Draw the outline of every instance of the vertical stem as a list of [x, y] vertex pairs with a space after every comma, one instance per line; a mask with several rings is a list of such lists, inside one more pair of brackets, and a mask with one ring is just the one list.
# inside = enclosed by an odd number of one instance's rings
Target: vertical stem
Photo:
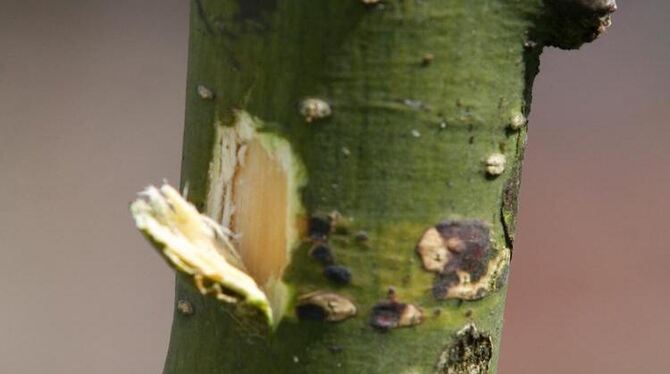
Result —
[[[300, 209], [291, 210], [287, 222], [271, 219], [289, 233], [303, 227], [288, 247], [259, 236], [279, 237], [276, 228], [253, 227], [253, 243], [266, 243], [267, 248], [254, 249], [255, 262], [286, 257], [287, 265], [280, 274], [285, 313], [271, 333], [236, 314], [236, 310], [197, 293], [188, 277], [177, 277], [176, 300], [192, 304], [192, 313], [176, 312], [165, 373], [389, 373], [495, 373], [505, 300], [507, 267], [513, 243], [520, 165], [524, 150], [531, 89], [542, 44], [560, 44], [555, 8], [537, 0], [498, 1], [358, 0], [192, 0], [187, 112], [182, 176], [193, 204], [220, 220], [220, 207], [211, 204], [235, 193], [222, 187], [211, 167], [226, 161], [220, 135], [233, 126], [240, 109], [252, 115], [259, 124], [258, 132], [288, 143], [297, 160], [288, 166], [304, 173], [304, 184], [291, 184], [287, 205], [295, 194]], [[236, 175], [265, 175], [262, 183], [239, 186], [234, 208], [248, 225], [255, 225], [249, 214], [263, 214], [263, 204], [251, 203], [254, 197], [284, 188], [283, 178], [246, 170], [243, 161], [236, 162]], [[338, 313], [314, 301], [314, 293], [338, 296], [353, 303], [357, 315], [332, 323]], [[314, 250], [321, 244], [337, 266], [325, 270]]]

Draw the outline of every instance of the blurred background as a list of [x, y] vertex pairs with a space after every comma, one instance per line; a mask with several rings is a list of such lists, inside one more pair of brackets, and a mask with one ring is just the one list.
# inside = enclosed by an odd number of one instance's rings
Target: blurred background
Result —
[[[168, 343], [172, 312], [173, 274], [135, 231], [126, 204], [148, 182], [178, 181], [184, 107], [187, 48], [188, 0], [103, 0], [0, 1], [0, 374], [160, 373]], [[613, 27], [602, 39], [577, 51], [545, 50], [536, 82], [521, 197], [520, 226], [514, 257], [499, 374], [553, 373], [668, 373], [670, 365], [667, 343], [670, 332], [670, 300], [667, 289], [670, 265], [669, 192], [670, 180], [670, 2], [659, 0], [620, 0]]]

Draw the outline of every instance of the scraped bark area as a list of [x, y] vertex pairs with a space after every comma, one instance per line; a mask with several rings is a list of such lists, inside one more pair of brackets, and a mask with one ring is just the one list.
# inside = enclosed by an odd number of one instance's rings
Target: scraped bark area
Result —
[[288, 180], [286, 172], [279, 161], [272, 157], [261, 144], [258, 140], [252, 140], [246, 144], [246, 149], [234, 180], [234, 206], [245, 208], [235, 210], [232, 217], [232, 230], [239, 236], [237, 240], [237, 248], [251, 276], [261, 285], [265, 285], [271, 277], [279, 280], [288, 261], [289, 227]]
[[285, 268], [289, 262], [291, 249], [295, 247], [301, 232], [300, 223], [304, 221], [299, 195], [299, 191], [304, 183], [303, 167], [288, 141], [281, 136], [266, 130], [264, 122], [244, 111], [235, 110], [230, 124], [222, 120], [216, 121], [216, 139], [211, 162], [209, 166], [209, 181], [207, 197], [207, 214], [233, 233], [235, 248], [241, 259], [247, 272], [268, 296], [276, 322], [284, 314], [288, 297], [281, 280]]

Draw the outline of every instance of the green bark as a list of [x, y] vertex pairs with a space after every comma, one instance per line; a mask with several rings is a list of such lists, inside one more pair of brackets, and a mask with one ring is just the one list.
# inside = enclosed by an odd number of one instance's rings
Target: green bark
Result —
[[[484, 266], [512, 250], [521, 161], [524, 150], [531, 88], [543, 44], [573, 47], [589, 39], [603, 22], [605, 2], [518, 0], [389, 0], [373, 6], [358, 0], [192, 0], [187, 106], [182, 181], [188, 188], [188, 198], [201, 211], [206, 211], [210, 164], [216, 155], [217, 126], [232, 126], [235, 110], [242, 109], [266, 123], [263, 129], [287, 140], [304, 166], [306, 181], [298, 196], [308, 216], [321, 216], [338, 210], [348, 223], [329, 235], [326, 243], [333, 249], [338, 263], [351, 269], [352, 283], [338, 287], [323, 276], [321, 267], [308, 253], [313, 244], [306, 235], [292, 251], [283, 281], [289, 291], [287, 313], [272, 331], [212, 298], [200, 295], [186, 276], [177, 276], [175, 315], [165, 373], [429, 373], [496, 372], [504, 307], [507, 269], [495, 276], [476, 301], [436, 298], [435, 283], [441, 276], [425, 270], [415, 248], [425, 231], [446, 220], [460, 224], [478, 222], [487, 227], [491, 237], [480, 244], [490, 250], [473, 264]], [[353, 300], [358, 315], [340, 322], [302, 321], [294, 313], [297, 297], [312, 291], [332, 291]], [[386, 298], [388, 287], [394, 287], [398, 301], [420, 307], [425, 315], [422, 324], [382, 331], [369, 325], [374, 306]], [[297, 105], [306, 97], [320, 98], [330, 105], [333, 115], [307, 123]], [[501, 176], [487, 173], [487, 157], [500, 152], [507, 160]], [[197, 93], [199, 84], [212, 91], [213, 98]], [[359, 231], [367, 232], [368, 240], [362, 243], [354, 236]], [[184, 314], [184, 301], [193, 307]], [[472, 322], [478, 332], [465, 328]]]

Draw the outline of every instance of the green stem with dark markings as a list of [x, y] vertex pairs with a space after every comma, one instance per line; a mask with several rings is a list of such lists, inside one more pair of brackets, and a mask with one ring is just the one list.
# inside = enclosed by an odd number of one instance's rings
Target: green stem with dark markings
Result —
[[[505, 300], [507, 264], [470, 299], [441, 297], [439, 287], [449, 286], [459, 271], [470, 272], [474, 282], [497, 257], [512, 250], [520, 169], [526, 138], [525, 119], [529, 111], [531, 87], [543, 44], [574, 47], [601, 31], [612, 8], [607, 1], [473, 0], [389, 0], [367, 5], [361, 0], [193, 0], [192, 4], [187, 109], [181, 186], [188, 186], [188, 198], [201, 211], [209, 211], [207, 194], [214, 184], [210, 170], [217, 153], [217, 126], [232, 126], [236, 110], [244, 110], [266, 124], [263, 130], [287, 140], [305, 169], [306, 185], [295, 192], [308, 216], [319, 218], [337, 210], [346, 223], [316, 240], [303, 230], [299, 245], [291, 249], [282, 280], [286, 287], [287, 312], [273, 329], [255, 328], [249, 316], [197, 292], [188, 276], [177, 277], [176, 309], [165, 373], [495, 373]], [[353, 301], [358, 314], [339, 322], [301, 320], [295, 312], [299, 297], [314, 291], [332, 292]], [[426, 271], [416, 248], [424, 234], [443, 221], [440, 232], [454, 260], [439, 274]], [[340, 286], [322, 275], [322, 267], [308, 252], [320, 241], [332, 249], [337, 263], [351, 271], [351, 282]], [[424, 314], [409, 327], [380, 328], [387, 319], [407, 305], [416, 306]], [[304, 98], [318, 98], [330, 106], [332, 115], [307, 122], [298, 105]], [[487, 160], [494, 154], [503, 154], [506, 162], [501, 173], [487, 171]], [[214, 98], [197, 94], [199, 85], [210, 89]], [[389, 287], [394, 289], [392, 300], [386, 300]]]

